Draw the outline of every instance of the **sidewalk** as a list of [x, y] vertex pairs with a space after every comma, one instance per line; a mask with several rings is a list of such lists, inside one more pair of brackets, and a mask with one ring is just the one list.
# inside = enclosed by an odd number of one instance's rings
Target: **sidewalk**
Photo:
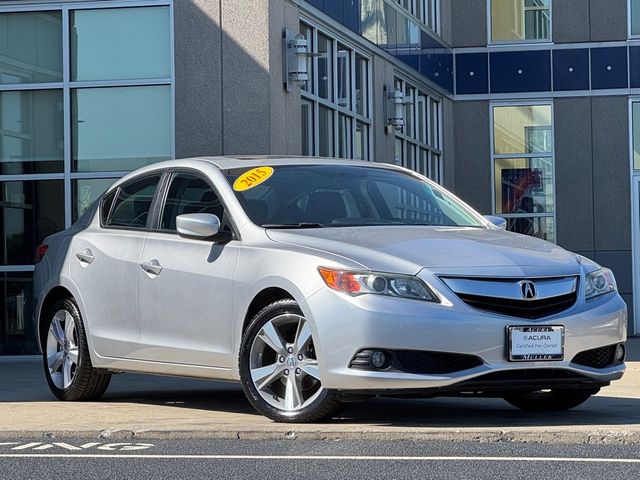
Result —
[[69, 433], [94, 438], [100, 436], [150, 438], [154, 437], [279, 438], [298, 437], [320, 439], [412, 439], [581, 443], [640, 443], [640, 338], [629, 341], [628, 369], [623, 379], [606, 388], [579, 408], [562, 413], [525, 413], [513, 408], [500, 399], [472, 399], [442, 398], [426, 400], [379, 399], [348, 405], [339, 418], [322, 424], [300, 425], [276, 424], [253, 412], [238, 385], [227, 383], [126, 374], [113, 376], [110, 388], [102, 401], [91, 403], [69, 403], [56, 401], [48, 392], [39, 358], [17, 358], [0, 361], [0, 437], [20, 436], [39, 436], [49, 433], [59, 437]]

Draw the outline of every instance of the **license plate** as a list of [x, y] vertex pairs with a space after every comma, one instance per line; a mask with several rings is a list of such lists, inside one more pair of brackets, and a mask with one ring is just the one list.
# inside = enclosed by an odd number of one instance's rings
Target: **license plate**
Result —
[[564, 354], [564, 326], [510, 326], [508, 329], [509, 361], [544, 361], [563, 360]]

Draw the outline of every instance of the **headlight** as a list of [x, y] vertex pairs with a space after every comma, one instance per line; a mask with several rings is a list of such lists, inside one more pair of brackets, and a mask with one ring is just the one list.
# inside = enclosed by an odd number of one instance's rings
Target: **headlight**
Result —
[[368, 272], [356, 272], [332, 269], [320, 267], [319, 272], [328, 287], [337, 291], [351, 295], [374, 294], [440, 303], [439, 299], [427, 285], [418, 278], [413, 276]]
[[613, 274], [611, 270], [604, 268], [586, 275], [585, 299], [590, 299], [609, 292], [617, 291], [617, 285]]

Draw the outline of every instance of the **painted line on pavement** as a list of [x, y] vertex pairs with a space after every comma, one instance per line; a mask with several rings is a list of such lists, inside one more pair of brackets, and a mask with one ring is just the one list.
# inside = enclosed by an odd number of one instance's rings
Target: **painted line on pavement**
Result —
[[571, 457], [511, 457], [459, 456], [349, 456], [338, 455], [336, 456], [326, 455], [319, 456], [315, 455], [224, 455], [188, 454], [182, 455], [176, 454], [43, 454], [0, 454], [0, 458], [83, 458], [96, 459], [107, 458], [160, 459], [233, 460], [312, 460], [319, 461], [333, 460], [346, 461], [414, 461], [418, 462], [457, 461], [480, 462], [530, 462], [575, 463], [605, 463], [640, 464], [640, 458], [593, 458]]

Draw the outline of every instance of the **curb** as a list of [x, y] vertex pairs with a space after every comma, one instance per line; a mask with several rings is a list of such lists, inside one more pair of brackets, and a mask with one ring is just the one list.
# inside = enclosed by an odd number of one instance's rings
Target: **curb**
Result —
[[14, 431], [0, 432], [0, 438], [51, 438], [134, 439], [178, 440], [185, 439], [251, 440], [361, 441], [426, 441], [449, 442], [504, 443], [565, 444], [596, 445], [638, 445], [640, 441], [640, 430], [628, 431], [595, 430], [587, 431], [530, 431], [500, 430], [480, 431], [476, 430], [404, 431], [385, 432], [381, 431], [300, 431], [240, 430], [230, 429], [213, 431], [188, 431], [140, 430], [62, 431]]

